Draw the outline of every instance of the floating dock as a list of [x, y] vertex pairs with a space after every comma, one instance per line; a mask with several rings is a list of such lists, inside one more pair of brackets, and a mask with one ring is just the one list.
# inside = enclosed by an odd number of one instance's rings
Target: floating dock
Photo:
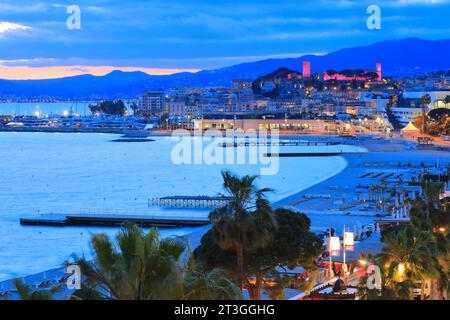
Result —
[[19, 222], [23, 225], [34, 226], [121, 226], [127, 223], [134, 223], [143, 227], [164, 227], [168, 228], [173, 227], [190, 227], [203, 226], [209, 224], [208, 217], [194, 217], [169, 215], [165, 216], [159, 215], [123, 215], [89, 214], [43, 214], [35, 217], [25, 218], [21, 218]]

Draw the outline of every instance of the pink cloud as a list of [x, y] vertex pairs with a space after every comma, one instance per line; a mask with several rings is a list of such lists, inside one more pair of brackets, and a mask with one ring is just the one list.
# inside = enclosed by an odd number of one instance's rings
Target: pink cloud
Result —
[[19, 66], [8, 66], [0, 64], [0, 79], [21, 80], [52, 79], [87, 74], [91, 74], [97, 76], [102, 76], [115, 70], [119, 70], [128, 72], [137, 71], [141, 71], [153, 75], [168, 75], [183, 72], [198, 72], [198, 69], [180, 69], [158, 68], [130, 67], [100, 66], [86, 66], [82, 65], [74, 66], [51, 66], [41, 67]]

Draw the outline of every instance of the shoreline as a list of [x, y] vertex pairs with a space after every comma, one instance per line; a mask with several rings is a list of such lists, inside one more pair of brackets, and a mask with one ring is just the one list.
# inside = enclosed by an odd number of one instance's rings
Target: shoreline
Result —
[[[347, 162], [345, 168], [334, 175], [274, 202], [272, 207], [277, 208], [288, 207], [304, 213], [311, 219], [311, 227], [314, 232], [319, 228], [332, 227], [338, 231], [342, 221], [372, 221], [379, 217], [372, 215], [356, 215], [337, 210], [333, 201], [340, 191], [347, 199], [351, 199], [355, 192], [355, 188], [359, 182], [360, 176], [369, 170], [399, 170], [397, 166], [399, 162], [408, 162], [418, 166], [422, 162], [430, 163], [442, 157], [447, 157], [449, 153], [444, 151], [415, 149], [411, 148], [415, 143], [398, 139], [394, 140], [379, 140], [368, 138], [364, 140], [356, 140], [349, 143], [342, 143], [364, 148], [368, 151], [361, 153], [338, 155]], [[27, 284], [35, 285], [46, 280], [62, 278], [65, 274], [64, 266], [61, 266], [35, 274], [18, 278], [25, 280]], [[182, 236], [188, 243], [192, 251], [200, 244], [201, 237], [209, 230], [210, 224]], [[323, 199], [319, 201], [321, 206], [316, 210], [312, 203], [302, 202], [307, 194], [331, 194], [332, 198], [327, 205]], [[12, 289], [12, 279], [0, 281], [0, 292]], [[68, 289], [61, 291], [61, 298], [67, 297]]]
[[[25, 275], [21, 277], [17, 277], [0, 281], [0, 292], [6, 289], [12, 290], [14, 287], [11, 282], [15, 279], [23, 279], [26, 283], [34, 286], [39, 283], [50, 279], [59, 279], [65, 275], [65, 266], [56, 266], [49, 269], [33, 274], [29, 275]], [[195, 231], [188, 233], [180, 237], [185, 238], [189, 248], [193, 251], [200, 243], [201, 239], [206, 232], [210, 229], [211, 225], [207, 225], [202, 227], [198, 227]], [[277, 204], [291, 197], [296, 197], [297, 194], [304, 192], [309, 189], [330, 179], [335, 176], [340, 174], [347, 169], [348, 165], [348, 160], [345, 167], [341, 170], [332, 176], [326, 177], [314, 184], [306, 187], [301, 190], [277, 200], [274, 201], [274, 208], [277, 208]], [[187, 259], [184, 256], [183, 259]]]

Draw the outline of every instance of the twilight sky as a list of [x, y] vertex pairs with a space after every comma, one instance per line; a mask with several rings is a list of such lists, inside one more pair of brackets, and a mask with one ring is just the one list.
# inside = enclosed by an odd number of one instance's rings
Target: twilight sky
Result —
[[[284, 0], [272, 1], [250, 0], [194, 0], [145, 1], [141, 0], [85, 0], [57, 1], [0, 0], [0, 78], [13, 79], [28, 79], [51, 78], [88, 73], [102, 75], [114, 69], [131, 70], [141, 70], [151, 74], [168, 74], [176, 72], [215, 68], [274, 57], [295, 57], [310, 53], [323, 54], [340, 48], [370, 44], [377, 41], [413, 37], [428, 39], [450, 38], [450, 0], [400, 0], [396, 1], [356, 0]], [[381, 7], [381, 30], [369, 30], [366, 25], [367, 14], [366, 9], [372, 3]], [[66, 11], [68, 5], [78, 5], [81, 10], [81, 30], [69, 30], [65, 24], [69, 15]]]

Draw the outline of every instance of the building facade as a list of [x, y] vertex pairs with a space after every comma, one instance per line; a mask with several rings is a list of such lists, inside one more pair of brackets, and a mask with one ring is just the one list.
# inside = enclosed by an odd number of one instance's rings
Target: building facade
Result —
[[142, 114], [160, 114], [165, 112], [165, 107], [166, 101], [164, 91], [160, 90], [153, 91], [148, 91], [142, 94], [141, 103], [139, 110]]

